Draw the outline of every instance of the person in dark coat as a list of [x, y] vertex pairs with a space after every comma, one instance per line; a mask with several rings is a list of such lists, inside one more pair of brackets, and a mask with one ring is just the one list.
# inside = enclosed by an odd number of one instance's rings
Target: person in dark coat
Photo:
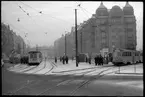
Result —
[[89, 63], [90, 65], [91, 63], [91, 55], [88, 59]]
[[95, 64], [97, 67], [97, 57], [96, 55], [94, 59], [95, 60]]
[[98, 65], [102, 64], [101, 63], [101, 58], [99, 54], [97, 60], [98, 61]]
[[62, 63], [65, 64], [65, 56], [63, 56], [62, 59]]
[[55, 57], [55, 63], [57, 63], [57, 57]]
[[65, 57], [66, 64], [68, 64], [68, 56]]
[[100, 54], [100, 65], [103, 65], [103, 58]]
[[86, 64], [88, 61], [88, 57], [86, 57]]

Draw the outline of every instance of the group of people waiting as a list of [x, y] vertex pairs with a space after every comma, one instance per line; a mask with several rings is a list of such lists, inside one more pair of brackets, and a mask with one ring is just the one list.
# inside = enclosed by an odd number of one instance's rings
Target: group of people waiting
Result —
[[98, 65], [103, 65], [103, 57], [100, 55], [96, 55], [95, 59], [94, 57], [96, 67]]
[[[60, 62], [62, 62], [64, 64], [68, 64], [69, 59], [68, 56], [64, 55], [65, 56], [60, 57]], [[55, 57], [55, 63], [57, 63], [57, 57]]]
[[24, 56], [23, 57], [22, 56], [20, 60], [21, 64], [28, 64], [28, 56]]

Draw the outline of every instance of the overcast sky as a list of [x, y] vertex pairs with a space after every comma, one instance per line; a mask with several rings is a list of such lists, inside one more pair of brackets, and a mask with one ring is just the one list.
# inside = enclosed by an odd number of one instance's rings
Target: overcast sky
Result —
[[[91, 1], [89, 2], [83, 1], [85, 2], [73, 1], [24, 1], [1, 1], [2, 3], [1, 10], [2, 22], [3, 22], [10, 25], [11, 29], [13, 29], [17, 34], [21, 36], [25, 39], [26, 43], [28, 43], [32, 46], [34, 46], [37, 44], [40, 46], [46, 45], [47, 46], [53, 45], [54, 41], [58, 38], [60, 38], [62, 34], [65, 34], [65, 31], [71, 32], [71, 27], [74, 26], [74, 9], [77, 8], [78, 10], [78, 24], [81, 23], [86, 20], [92, 16], [92, 14], [95, 14], [96, 10], [99, 6], [100, 2]], [[143, 3], [141, 2], [129, 2], [129, 3], [134, 9], [134, 13], [136, 17], [137, 31], [137, 49], [142, 49], [143, 39]], [[125, 6], [126, 2], [103, 2], [104, 5], [109, 9], [111, 9], [114, 5], [118, 5], [122, 8]], [[81, 6], [84, 10], [81, 9], [76, 7], [76, 6], [81, 3]], [[25, 37], [25, 33], [28, 33], [27, 37]], [[38, 12], [42, 11], [42, 14]], [[18, 17], [20, 21], [18, 23]], [[29, 16], [26, 14], [29, 13]]]

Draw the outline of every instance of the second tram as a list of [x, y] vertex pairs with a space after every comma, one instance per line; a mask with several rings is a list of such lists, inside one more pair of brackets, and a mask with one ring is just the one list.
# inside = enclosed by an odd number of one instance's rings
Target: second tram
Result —
[[142, 52], [138, 51], [131, 50], [121, 49], [116, 49], [113, 53], [113, 63], [114, 65], [123, 64], [132, 64], [142, 62]]

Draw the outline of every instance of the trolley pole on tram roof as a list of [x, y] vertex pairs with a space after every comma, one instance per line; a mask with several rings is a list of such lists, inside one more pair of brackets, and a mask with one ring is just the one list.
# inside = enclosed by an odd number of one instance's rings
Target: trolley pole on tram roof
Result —
[[77, 9], [75, 9], [75, 38], [76, 50], [76, 67], [78, 67], [78, 49], [77, 36]]

